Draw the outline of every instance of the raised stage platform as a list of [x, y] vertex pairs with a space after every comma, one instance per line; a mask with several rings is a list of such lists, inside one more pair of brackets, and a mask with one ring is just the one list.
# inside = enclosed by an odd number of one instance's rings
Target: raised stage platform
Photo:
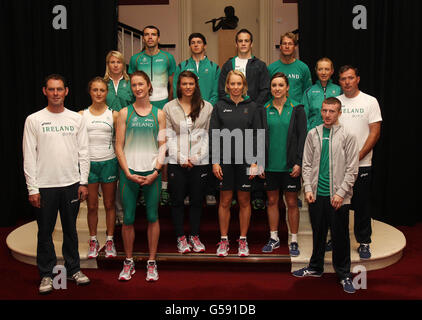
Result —
[[[251, 223], [248, 240], [251, 253], [249, 257], [237, 257], [238, 219], [238, 208], [233, 208], [229, 236], [231, 248], [229, 256], [222, 258], [215, 256], [216, 244], [219, 239], [217, 211], [217, 207], [210, 207], [204, 208], [203, 220], [201, 230], [201, 239], [206, 246], [206, 253], [178, 254], [176, 248], [176, 243], [172, 228], [169, 208], [160, 208], [160, 220], [161, 232], [157, 260], [163, 262], [184, 262], [188, 261], [203, 263], [211, 262], [216, 263], [291, 263], [291, 271], [307, 266], [312, 252], [312, 234], [308, 211], [306, 206], [300, 210], [299, 244], [301, 253], [299, 257], [290, 257], [288, 253], [288, 232], [285, 220], [280, 226], [280, 235], [283, 245], [271, 254], [262, 254], [261, 249], [268, 239], [269, 235], [267, 219], [265, 210], [252, 212]], [[376, 220], [372, 221], [373, 234], [371, 248], [372, 256], [371, 260], [360, 260], [356, 250], [358, 246], [353, 235], [353, 211], [350, 216], [351, 254], [352, 265], [351, 272], [356, 265], [363, 265], [367, 271], [384, 268], [397, 262], [401, 257], [406, 244], [406, 240], [402, 232], [391, 226]], [[105, 264], [119, 261], [117, 268], [121, 267], [121, 262], [125, 257], [120, 233], [122, 229], [116, 225], [115, 240], [118, 257], [111, 259], [105, 259], [103, 249], [97, 259], [87, 259], [89, 235], [87, 224], [87, 208], [85, 202], [81, 206], [77, 222], [81, 268], [101, 268]], [[9, 234], [6, 241], [12, 255], [18, 260], [25, 263], [36, 265], [37, 225], [35, 220], [18, 228]], [[135, 225], [136, 235], [134, 250], [134, 256], [137, 261], [147, 260], [146, 225], [145, 215], [142, 208], [138, 208]], [[59, 264], [63, 264], [62, 248], [62, 233], [60, 219], [58, 218], [53, 237], [53, 239]], [[99, 219], [97, 236], [101, 247], [105, 242], [105, 212], [100, 199]], [[334, 272], [331, 262], [331, 252], [327, 252], [325, 258], [325, 272]], [[184, 230], [188, 230], [188, 224]]]

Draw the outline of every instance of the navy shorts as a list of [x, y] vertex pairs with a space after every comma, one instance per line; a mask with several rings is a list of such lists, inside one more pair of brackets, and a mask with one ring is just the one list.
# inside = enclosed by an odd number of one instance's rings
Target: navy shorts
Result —
[[247, 170], [249, 167], [249, 165], [243, 164], [220, 164], [223, 174], [223, 181], [218, 180], [217, 186], [220, 191], [226, 191], [230, 190], [237, 191], [245, 191], [250, 192], [252, 188], [252, 180], [249, 180], [249, 175], [247, 174]]
[[271, 172], [265, 171], [265, 177], [264, 186], [266, 191], [273, 191], [278, 189], [287, 192], [299, 192], [301, 189], [301, 175], [295, 178], [291, 177], [289, 172]]

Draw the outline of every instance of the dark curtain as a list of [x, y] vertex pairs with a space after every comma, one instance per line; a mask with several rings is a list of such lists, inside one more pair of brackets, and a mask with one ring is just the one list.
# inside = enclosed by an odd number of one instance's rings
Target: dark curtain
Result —
[[[326, 56], [332, 59], [337, 69], [344, 64], [352, 64], [359, 68], [361, 77], [360, 90], [376, 97], [379, 101], [383, 118], [381, 137], [374, 150], [373, 163], [372, 206], [373, 218], [392, 224], [411, 225], [422, 220], [422, 213], [415, 208], [419, 200], [418, 191], [419, 173], [420, 121], [421, 117], [419, 95], [422, 71], [421, 26], [422, 2], [407, 0], [400, 1], [372, 0], [347, 1], [329, 0], [301, 0], [299, 4], [299, 22], [300, 58], [313, 69], [317, 60], [321, 57]], [[357, 5], [365, 6], [367, 13], [367, 29], [354, 29], [352, 22], [359, 13], [353, 13], [353, 8]]]
[[[87, 82], [96, 75], [104, 76], [105, 66], [105, 57], [108, 51], [117, 48], [117, 0], [62, 0], [58, 1], [48, 0], [39, 1], [27, 0], [1, 0], [0, 5], [0, 38], [2, 43], [1, 58], [3, 73], [0, 89], [0, 104], [2, 112], [0, 148], [2, 160], [2, 183], [0, 218], [0, 226], [12, 225], [20, 218], [29, 217], [33, 214], [27, 199], [27, 191], [23, 173], [22, 140], [24, 121], [28, 115], [45, 107], [46, 100], [42, 93], [43, 80], [46, 75], [53, 73], [62, 74], [68, 80], [69, 94], [64, 104], [67, 108], [77, 111], [88, 105], [90, 100], [86, 90]], [[56, 30], [53, 26], [53, 20], [61, 11], [53, 14], [53, 9], [58, 5], [65, 6], [67, 29]]]

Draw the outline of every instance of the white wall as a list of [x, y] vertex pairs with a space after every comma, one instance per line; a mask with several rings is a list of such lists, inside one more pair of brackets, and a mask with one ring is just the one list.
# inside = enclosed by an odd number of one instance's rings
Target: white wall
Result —
[[[217, 34], [212, 31], [212, 24], [205, 24], [205, 21], [219, 17], [224, 16], [224, 7], [231, 5], [235, 8], [235, 13], [239, 18], [239, 23], [238, 28], [247, 28], [254, 34], [254, 42], [253, 53], [259, 58], [259, 17], [260, 11], [259, 0], [190, 0], [192, 12], [192, 32], [200, 32], [204, 34], [207, 39], [208, 44], [207, 49], [207, 54], [210, 60], [218, 61]], [[126, 6], [119, 6], [119, 21], [126, 24], [142, 30], [144, 26], [151, 24], [160, 28], [161, 34], [161, 43], [172, 44], [176, 44], [176, 50], [169, 50], [175, 57], [177, 64], [188, 57], [181, 56], [181, 41], [187, 41], [187, 39], [180, 39], [181, 25], [178, 19], [180, 2], [188, 0], [170, 0], [168, 5]], [[280, 35], [285, 32], [292, 31], [298, 28], [298, 6], [294, 3], [283, 3], [283, 0], [272, 0], [272, 30], [267, 30], [272, 33], [271, 54], [271, 63], [279, 58], [279, 50], [275, 49], [275, 45], [279, 43]], [[233, 38], [233, 46], [235, 45]]]
[[175, 56], [176, 62], [180, 61], [178, 46], [180, 42], [179, 37], [178, 6], [178, 0], [170, 0], [168, 5], [123, 5], [119, 6], [119, 22], [121, 22], [137, 29], [142, 30], [147, 25], [156, 25], [160, 30], [160, 42], [164, 44], [176, 44], [176, 49], [167, 50]]
[[273, 0], [273, 28], [272, 33], [273, 37], [271, 46], [272, 50], [272, 61], [277, 61], [280, 57], [280, 50], [275, 48], [275, 45], [279, 45], [280, 41], [280, 35], [297, 29], [298, 27], [298, 7], [297, 3], [285, 3], [281, 0]]
[[[218, 35], [212, 31], [212, 23], [205, 24], [206, 21], [216, 18], [224, 16], [224, 8], [230, 5], [235, 8], [235, 15], [239, 18], [238, 29], [247, 28], [254, 36], [253, 54], [259, 57], [259, 43], [257, 38], [259, 34], [259, 23], [258, 19], [259, 15], [259, 0], [233, 0], [229, 1], [225, 0], [192, 0], [192, 32], [201, 32], [207, 39], [207, 56], [212, 60], [218, 62]], [[235, 42], [233, 38], [233, 46], [235, 46]]]

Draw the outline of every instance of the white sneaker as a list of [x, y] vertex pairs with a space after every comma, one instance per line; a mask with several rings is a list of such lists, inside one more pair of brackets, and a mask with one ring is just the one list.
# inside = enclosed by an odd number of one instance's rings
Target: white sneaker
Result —
[[183, 254], [191, 252], [191, 250], [190, 245], [189, 245], [185, 236], [182, 236], [177, 238], [177, 244], [178, 252]]
[[51, 277], [43, 277], [40, 284], [39, 289], [39, 293], [42, 294], [47, 294], [53, 291], [53, 281]]
[[134, 273], [135, 275], [135, 265], [133, 261], [131, 261], [125, 260], [124, 263], [123, 268], [119, 275], [118, 280], [123, 281], [129, 281], [131, 278]]
[[199, 236], [190, 236], [189, 239], [190, 244], [193, 249], [193, 251], [198, 253], [201, 252], [205, 252], [205, 248], [204, 244], [200, 241]]
[[216, 245], [218, 245], [217, 252], [217, 256], [222, 257], [224, 257], [228, 255], [229, 247], [229, 241], [227, 240], [222, 240]]
[[117, 255], [116, 249], [115, 248], [114, 241], [112, 240], [108, 240], [106, 241], [105, 250], [105, 257], [108, 258], [116, 257]]
[[89, 246], [88, 259], [93, 259], [97, 258], [99, 250], [99, 242], [96, 240], [90, 240], [89, 242]]
[[215, 206], [217, 203], [215, 196], [211, 195], [206, 195], [206, 204], [209, 206]]
[[147, 265], [147, 272], [146, 281], [156, 281], [159, 279], [156, 261], [148, 260]]
[[75, 281], [77, 285], [87, 285], [90, 283], [90, 279], [84, 274], [83, 275], [82, 271], [78, 271], [69, 278], [67, 279], [70, 280]]
[[249, 251], [248, 244], [246, 240], [246, 239], [239, 239], [238, 242], [239, 243], [238, 254], [239, 257], [245, 257], [249, 256]]

